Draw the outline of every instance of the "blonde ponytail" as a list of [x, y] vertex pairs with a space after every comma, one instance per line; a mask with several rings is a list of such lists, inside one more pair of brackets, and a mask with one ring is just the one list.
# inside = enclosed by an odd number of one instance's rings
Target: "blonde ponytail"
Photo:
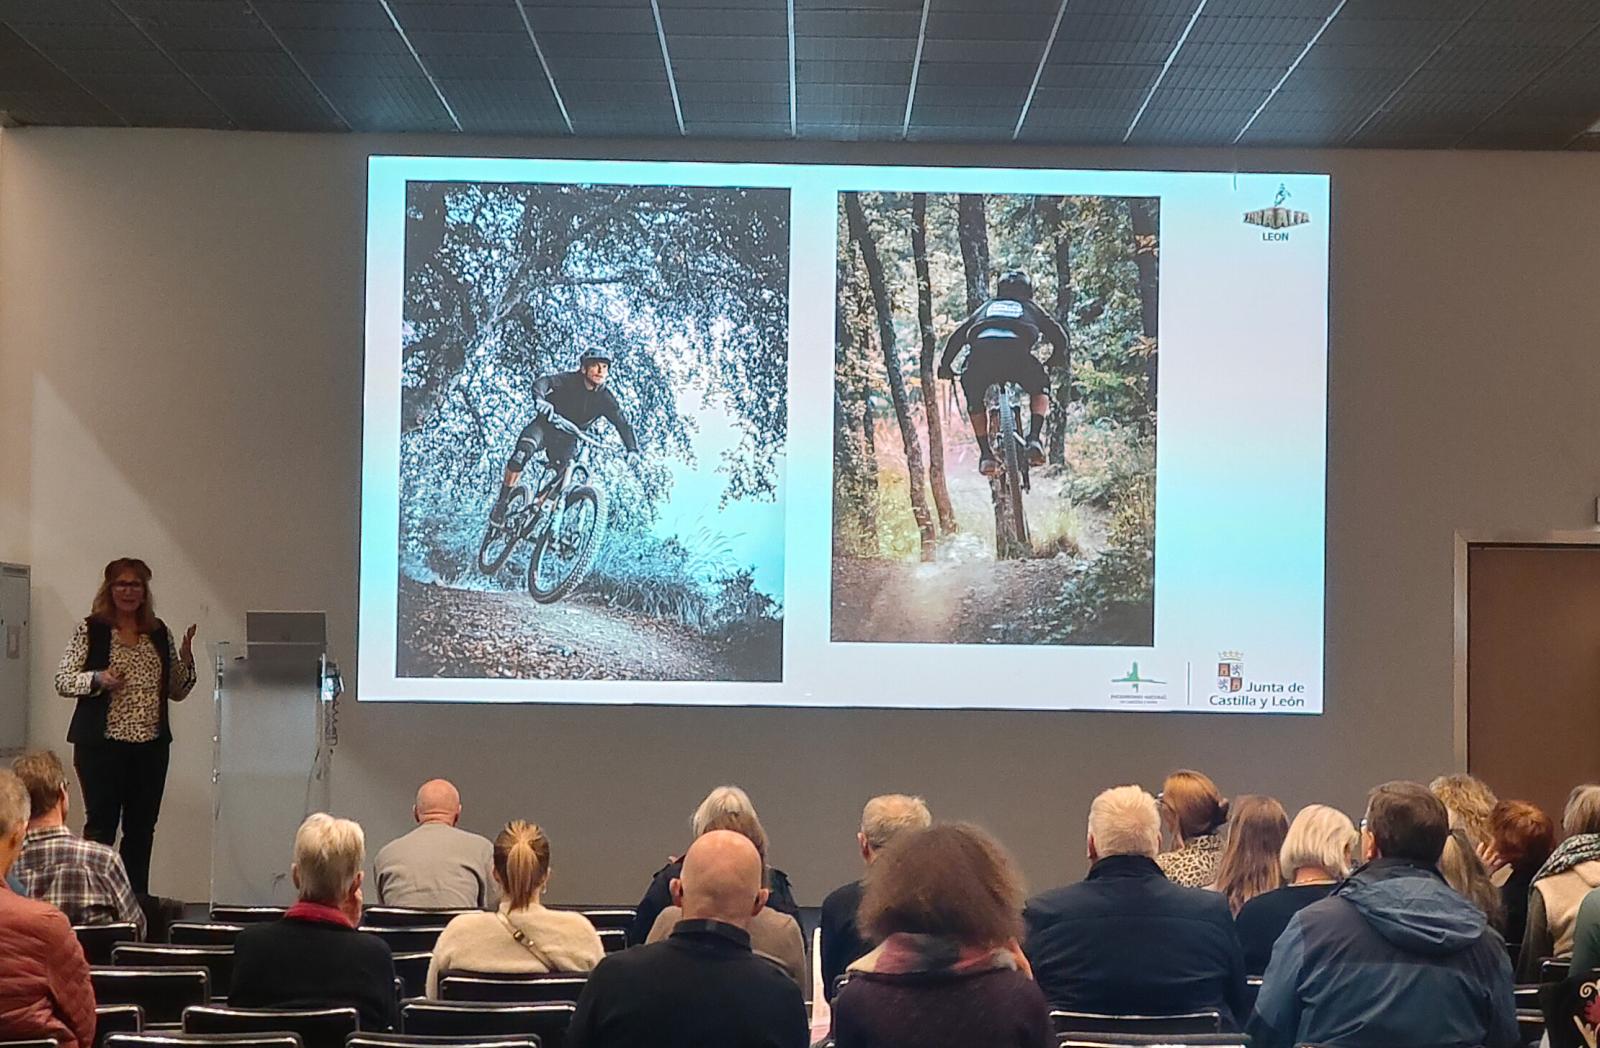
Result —
[[548, 878], [550, 851], [548, 839], [538, 825], [522, 820], [512, 820], [497, 836], [494, 843], [494, 868], [504, 887], [510, 908], [514, 910], [528, 908]]

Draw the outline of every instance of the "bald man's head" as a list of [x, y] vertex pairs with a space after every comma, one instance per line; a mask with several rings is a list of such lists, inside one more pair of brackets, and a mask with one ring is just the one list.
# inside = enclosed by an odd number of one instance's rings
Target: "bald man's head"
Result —
[[414, 809], [414, 817], [418, 823], [442, 823], [453, 826], [459, 821], [462, 808], [459, 793], [452, 783], [443, 779], [434, 779], [426, 782], [418, 789]]
[[685, 855], [680, 876], [671, 882], [673, 899], [683, 912], [683, 920], [712, 919], [747, 928], [754, 916], [765, 904], [768, 893], [763, 886], [763, 864], [759, 853], [750, 840], [742, 834], [727, 830], [712, 830], [698, 837]]

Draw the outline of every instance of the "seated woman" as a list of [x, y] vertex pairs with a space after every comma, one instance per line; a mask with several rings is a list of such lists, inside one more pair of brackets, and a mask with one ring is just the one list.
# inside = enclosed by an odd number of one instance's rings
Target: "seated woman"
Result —
[[1533, 878], [1555, 848], [1555, 825], [1549, 815], [1534, 804], [1518, 800], [1505, 800], [1495, 804], [1490, 817], [1490, 844], [1479, 852], [1492, 874], [1507, 871], [1500, 889], [1505, 922], [1504, 936], [1509, 946], [1518, 947], [1525, 935], [1529, 898]]
[[1247, 974], [1258, 975], [1264, 973], [1275, 943], [1297, 911], [1330, 895], [1338, 881], [1348, 875], [1353, 865], [1359, 838], [1353, 822], [1343, 813], [1326, 805], [1314, 804], [1301, 809], [1291, 823], [1279, 853], [1280, 872], [1288, 883], [1245, 902], [1236, 915], [1236, 927], [1243, 950]]
[[880, 945], [847, 967], [851, 977], [834, 999], [833, 1022], [837, 1048], [963, 1048], [974, 1044], [994, 1048], [1045, 1048], [1056, 1043], [1044, 994], [1034, 982], [1018, 941], [1024, 892], [1012, 860], [992, 837], [972, 825], [948, 824], [898, 835], [877, 857], [866, 874], [859, 924]]
[[[739, 832], [752, 840], [765, 858], [766, 852], [766, 837], [752, 803], [744, 790], [736, 786], [724, 785], [712, 790], [693, 813], [691, 824], [694, 839], [713, 829], [727, 829]], [[652, 881], [638, 905], [636, 918], [628, 929], [628, 945], [637, 945], [646, 941], [661, 911], [672, 904], [670, 883], [682, 873], [682, 857], [675, 857], [654, 874]], [[766, 907], [792, 917], [798, 926], [799, 908], [792, 895], [787, 876], [781, 871], [768, 865], [765, 872], [765, 885], [769, 893]]]
[[1199, 771], [1180, 770], [1168, 775], [1157, 798], [1161, 805], [1165, 828], [1175, 840], [1176, 848], [1157, 855], [1156, 861], [1169, 880], [1190, 887], [1204, 887], [1215, 882], [1224, 841], [1219, 832], [1228, 821], [1229, 806], [1212, 780]]
[[1283, 884], [1280, 854], [1289, 826], [1285, 811], [1277, 799], [1261, 795], [1243, 795], [1237, 799], [1229, 826], [1227, 842], [1220, 861], [1215, 889], [1225, 896], [1235, 917], [1247, 901], [1278, 888]]
[[494, 840], [492, 874], [502, 898], [498, 911], [465, 913], [452, 918], [437, 940], [428, 969], [426, 993], [429, 998], [438, 998], [440, 976], [449, 972], [498, 973], [588, 972], [604, 957], [604, 948], [593, 925], [582, 913], [549, 909], [540, 902], [550, 874], [550, 843], [540, 827], [521, 819], [508, 823]]
[[1538, 983], [1541, 962], [1546, 957], [1569, 957], [1573, 949], [1573, 934], [1577, 911], [1585, 895], [1600, 885], [1600, 785], [1587, 784], [1576, 787], [1570, 794], [1563, 813], [1562, 825], [1566, 837], [1534, 876], [1529, 896], [1526, 928], [1516, 970], [1517, 983]]
[[1503, 930], [1504, 913], [1499, 891], [1492, 882], [1488, 871], [1474, 847], [1470, 836], [1465, 829], [1458, 827], [1451, 830], [1447, 838], [1438, 864], [1440, 873], [1451, 887], [1480, 910], [1496, 931]]
[[1498, 799], [1486, 782], [1472, 775], [1459, 773], [1436, 777], [1429, 785], [1429, 789], [1445, 806], [1449, 816], [1450, 827], [1464, 829], [1475, 850], [1490, 841], [1492, 812]]

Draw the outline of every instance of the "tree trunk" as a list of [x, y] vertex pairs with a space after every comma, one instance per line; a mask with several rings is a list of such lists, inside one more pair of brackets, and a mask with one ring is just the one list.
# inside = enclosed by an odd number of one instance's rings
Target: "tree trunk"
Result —
[[1159, 278], [1158, 230], [1159, 220], [1159, 200], [1152, 198], [1136, 198], [1129, 201], [1131, 222], [1140, 296], [1142, 333], [1150, 344], [1146, 363], [1146, 401], [1148, 409], [1153, 412], [1156, 404], [1158, 359]]
[[980, 194], [959, 194], [958, 199], [958, 234], [966, 278], [967, 309], [969, 313], [976, 311], [989, 296], [990, 282], [990, 264], [986, 217], [984, 209], [984, 197]]
[[[875, 551], [877, 530], [876, 511], [877, 496], [875, 465], [872, 461], [873, 449], [863, 446], [864, 436], [858, 432], [837, 380], [834, 391], [834, 548], [856, 555], [871, 544]], [[857, 350], [850, 325], [841, 307], [836, 324], [839, 360], [852, 360]]]
[[1075, 297], [1070, 264], [1071, 232], [1059, 197], [1041, 197], [1040, 202], [1040, 215], [1045, 227], [1044, 236], [1050, 246], [1057, 291], [1055, 316], [1068, 337], [1066, 361], [1055, 380], [1049, 424], [1050, 434], [1048, 453], [1050, 462], [1060, 465], [1065, 464], [1065, 435], [1066, 410], [1071, 403], [1073, 395], [1071, 376], [1072, 354], [1071, 327], [1071, 313]]
[[931, 295], [931, 280], [927, 246], [926, 193], [915, 193], [912, 199], [912, 218], [911, 237], [918, 288], [918, 318], [921, 337], [921, 352], [919, 360], [919, 376], [929, 441], [928, 476], [941, 533], [945, 535], [955, 534], [957, 528], [945, 474], [942, 421], [934, 370], [936, 348]]
[[910, 414], [910, 407], [900, 366], [890, 298], [882, 263], [873, 234], [868, 224], [857, 193], [845, 193], [847, 219], [851, 235], [856, 244], [867, 272], [869, 288], [876, 312], [878, 333], [892, 405], [899, 425], [908, 474], [908, 489], [913, 515], [919, 531], [922, 561], [932, 561], [936, 536], [926, 497], [921, 450]]

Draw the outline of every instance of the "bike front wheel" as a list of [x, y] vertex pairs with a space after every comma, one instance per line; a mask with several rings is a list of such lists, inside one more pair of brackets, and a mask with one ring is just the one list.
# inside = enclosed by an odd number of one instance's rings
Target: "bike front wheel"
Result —
[[504, 565], [521, 539], [516, 526], [528, 502], [528, 490], [520, 485], [511, 491], [502, 519], [507, 523], [500, 525], [488, 522], [478, 552], [477, 563], [480, 571], [486, 575], [493, 575]]
[[567, 494], [559, 527], [545, 532], [536, 542], [529, 564], [527, 578], [529, 595], [541, 603], [553, 603], [566, 597], [580, 585], [591, 569], [605, 534], [607, 522], [607, 507], [604, 490], [597, 486], [583, 485]]

